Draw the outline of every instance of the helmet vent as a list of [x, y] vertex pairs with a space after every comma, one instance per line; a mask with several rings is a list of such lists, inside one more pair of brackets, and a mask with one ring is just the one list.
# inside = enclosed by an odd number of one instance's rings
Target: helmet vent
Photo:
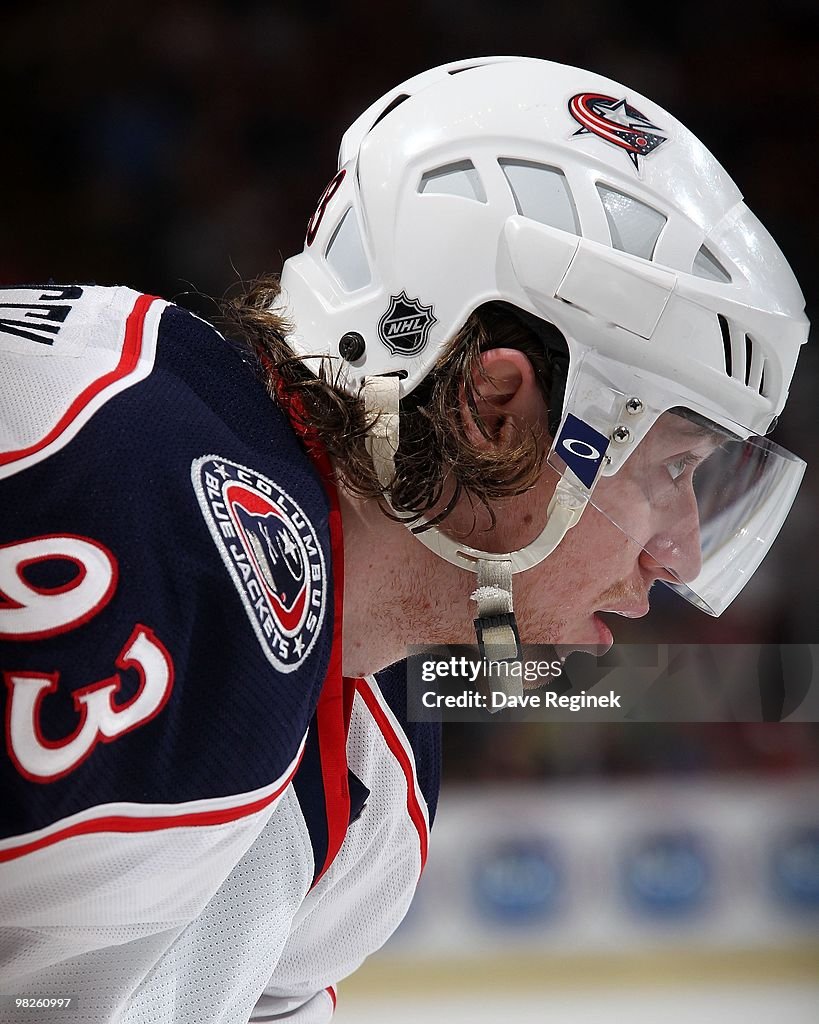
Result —
[[652, 259], [658, 238], [667, 221], [666, 216], [650, 206], [633, 197], [612, 188], [598, 184], [597, 190], [605, 210], [613, 248], [648, 260]]
[[369, 129], [371, 131], [389, 114], [398, 107], [401, 103], [410, 98], [409, 94], [403, 93], [395, 97], [384, 109], [378, 116]]
[[747, 387], [750, 382], [751, 371], [753, 352], [753, 346], [750, 337], [746, 333], [744, 337], [745, 345], [745, 383]]
[[418, 189], [421, 194], [437, 194], [454, 195], [484, 203], [487, 201], [485, 190], [477, 170], [472, 162], [467, 160], [445, 165], [424, 173]]
[[745, 334], [746, 361], [745, 376], [746, 385], [759, 393], [764, 395], [764, 379], [765, 357], [760, 347], [753, 341], [749, 335]]
[[733, 376], [732, 370], [733, 364], [730, 335], [727, 320], [722, 314], [718, 314], [717, 317], [721, 332], [724, 350], [725, 366], [726, 373], [730, 376]]
[[370, 283], [371, 277], [370, 270], [353, 208], [349, 207], [336, 228], [328, 244], [325, 254], [326, 261], [345, 290], [354, 291]]
[[564, 174], [557, 168], [528, 161], [501, 159], [499, 163], [509, 185], [519, 214], [540, 223], [577, 235], [581, 234], [574, 202]]
[[694, 260], [693, 267], [693, 272], [696, 276], [721, 283], [731, 283], [731, 278], [729, 274], [704, 244], [699, 250]]
[[717, 317], [722, 337], [726, 374], [754, 391], [765, 396], [765, 357], [763, 351], [747, 333], [741, 334], [736, 327], [732, 328], [725, 316], [718, 313]]

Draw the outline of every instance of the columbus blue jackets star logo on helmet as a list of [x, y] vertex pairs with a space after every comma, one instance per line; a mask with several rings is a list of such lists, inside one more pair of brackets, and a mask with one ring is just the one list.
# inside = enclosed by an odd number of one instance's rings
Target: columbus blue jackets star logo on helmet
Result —
[[324, 556], [313, 525], [299, 505], [275, 482], [248, 468], [215, 456], [205, 456], [192, 464], [192, 481], [208, 528], [238, 591], [254, 630], [270, 662], [281, 672], [293, 672], [309, 656], [322, 625], [326, 606], [327, 579]]
[[625, 100], [596, 93], [580, 93], [570, 98], [568, 106], [570, 114], [582, 126], [573, 134], [577, 136], [592, 133], [607, 142], [624, 150], [633, 162], [635, 168], [639, 170], [638, 157], [646, 157], [656, 150], [668, 138], [658, 133], [661, 129]]
[[400, 294], [391, 298], [389, 307], [379, 320], [378, 329], [379, 337], [393, 355], [413, 356], [421, 352], [427, 343], [430, 330], [437, 320], [432, 311], [432, 305], [425, 306], [417, 299], [410, 299], [403, 289]]

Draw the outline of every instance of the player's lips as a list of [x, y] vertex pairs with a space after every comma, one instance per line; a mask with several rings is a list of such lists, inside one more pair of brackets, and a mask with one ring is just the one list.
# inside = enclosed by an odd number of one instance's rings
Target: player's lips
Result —
[[598, 634], [598, 644], [607, 650], [614, 644], [614, 636], [608, 625], [600, 616], [606, 614], [616, 614], [628, 618], [639, 618], [645, 616], [649, 610], [649, 605], [647, 600], [601, 609], [593, 614], [592, 619]]
[[592, 614], [586, 621], [573, 628], [570, 641], [554, 644], [555, 649], [562, 661], [574, 652], [584, 652], [599, 657], [612, 647], [614, 640], [612, 633], [607, 624], [596, 614]]
[[613, 645], [614, 639], [612, 632], [606, 623], [600, 618], [599, 614], [596, 613], [591, 617], [597, 632], [597, 644], [604, 649], [598, 653], [603, 653]]
[[608, 614], [615, 614], [628, 618], [641, 618], [649, 612], [649, 604], [647, 598], [597, 610], [590, 616], [588, 632], [595, 634], [586, 636], [586, 627], [576, 631], [571, 643], [559, 644], [555, 646], [563, 659], [574, 651], [591, 653], [599, 657], [614, 645], [614, 637], [611, 629], [601, 616]]

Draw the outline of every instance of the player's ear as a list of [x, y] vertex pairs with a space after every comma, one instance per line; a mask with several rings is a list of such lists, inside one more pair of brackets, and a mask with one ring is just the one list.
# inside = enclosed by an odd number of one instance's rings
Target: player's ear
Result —
[[547, 431], [548, 410], [532, 363], [522, 351], [510, 348], [494, 348], [481, 353], [480, 367], [476, 367], [472, 375], [472, 393], [474, 404], [469, 399], [466, 388], [462, 389], [461, 416], [465, 431], [470, 442], [478, 447], [511, 447], [519, 441], [521, 429], [525, 429], [527, 425], [542, 434]]

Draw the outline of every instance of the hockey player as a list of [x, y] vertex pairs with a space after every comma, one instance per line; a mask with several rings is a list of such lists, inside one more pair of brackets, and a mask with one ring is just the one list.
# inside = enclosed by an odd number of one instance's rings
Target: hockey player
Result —
[[787, 514], [805, 465], [765, 437], [781, 411], [807, 326], [800, 291], [783, 257], [715, 159], [669, 113], [619, 84], [580, 70], [523, 58], [481, 58], [436, 69], [404, 83], [369, 108], [343, 137], [338, 170], [310, 222], [304, 252], [286, 262], [280, 283], [260, 283], [234, 310], [255, 355], [226, 342], [206, 323], [157, 298], [83, 284], [5, 290], [0, 336], [3, 379], [0, 610], [7, 746], [0, 859], [3, 1019], [28, 1020], [39, 999], [52, 1020], [113, 1021], [326, 1021], [335, 1003], [334, 985], [383, 942], [404, 915], [423, 865], [437, 789], [437, 731], [405, 720], [399, 669], [380, 673], [413, 642], [470, 642], [507, 654], [522, 639], [575, 647], [612, 642], [607, 613], [643, 615], [652, 584], [665, 581], [708, 613], [719, 615], [758, 566]]

